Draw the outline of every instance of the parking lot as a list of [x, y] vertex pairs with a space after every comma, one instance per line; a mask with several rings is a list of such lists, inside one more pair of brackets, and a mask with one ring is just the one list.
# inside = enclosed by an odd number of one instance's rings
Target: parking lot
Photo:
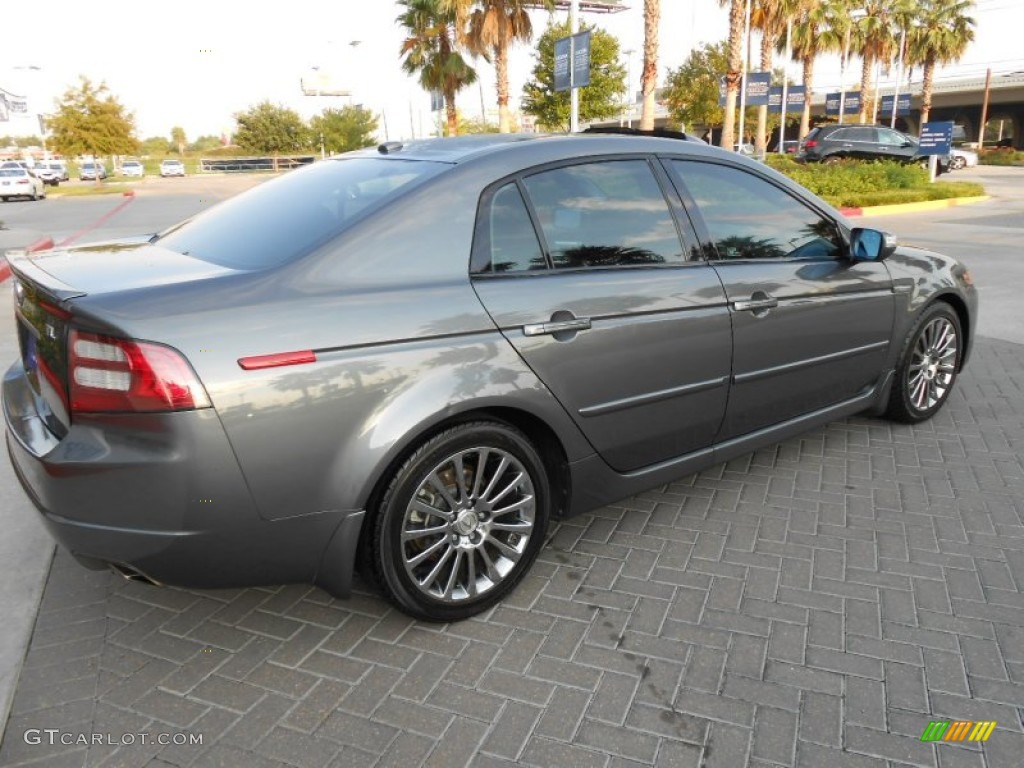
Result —
[[[346, 602], [308, 586], [210, 591], [158, 588], [83, 569], [61, 550], [52, 561], [0, 749], [0, 766], [481, 766], [850, 767], [1008, 768], [1022, 765], [1024, 726], [1024, 325], [1016, 314], [1024, 278], [1019, 243], [1024, 231], [1024, 176], [1019, 169], [978, 170], [995, 199], [975, 206], [866, 221], [965, 258], [981, 289], [982, 313], [974, 355], [944, 411], [915, 428], [863, 417], [850, 418], [555, 526], [535, 566], [511, 598], [479, 618], [451, 625], [420, 624], [395, 611], [364, 581]], [[78, 241], [158, 229], [232, 192], [230, 185], [177, 187], [174, 195], [141, 195]], [[123, 201], [92, 197], [3, 206], [0, 217], [11, 225], [71, 238]], [[935, 720], [996, 721], [987, 742], [927, 743], [920, 735]], [[4, 460], [0, 502], [34, 520]], [[13, 354], [13, 320], [5, 310], [0, 318], [0, 352]]]

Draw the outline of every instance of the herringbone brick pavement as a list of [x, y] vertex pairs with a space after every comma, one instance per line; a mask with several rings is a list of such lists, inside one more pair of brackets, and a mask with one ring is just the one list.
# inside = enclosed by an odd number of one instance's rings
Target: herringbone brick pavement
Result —
[[[540, 766], [659, 767], [1010, 768], [1024, 763], [1024, 347], [982, 339], [947, 408], [930, 422], [912, 428], [863, 417], [840, 422], [557, 526], [532, 572], [510, 599], [479, 619], [446, 626], [421, 625], [394, 611], [365, 585], [347, 602], [307, 586], [205, 592], [154, 588], [83, 570], [61, 551], [54, 562], [0, 752], [0, 765], [170, 767]], [[996, 720], [999, 725], [986, 744], [921, 743], [919, 737], [931, 719]], [[202, 745], [141, 744], [142, 735], [201, 734]], [[27, 730], [59, 729], [53, 743], [26, 744]], [[75, 744], [80, 734], [98, 734], [106, 743]]]

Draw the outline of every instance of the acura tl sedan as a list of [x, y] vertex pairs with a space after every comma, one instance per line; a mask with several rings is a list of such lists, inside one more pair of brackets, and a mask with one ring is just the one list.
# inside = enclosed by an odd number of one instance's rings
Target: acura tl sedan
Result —
[[343, 598], [358, 563], [402, 611], [423, 619], [451, 622], [485, 610], [513, 590], [539, 552], [550, 520], [589, 510], [851, 414], [866, 412], [912, 423], [927, 419], [946, 403], [969, 354], [978, 300], [968, 269], [951, 257], [898, 245], [891, 234], [850, 226], [836, 210], [764, 165], [695, 141], [622, 135], [552, 137], [495, 135], [385, 144], [289, 172], [155, 236], [11, 258], [20, 353], [2, 381], [10, 460], [51, 533], [83, 563], [155, 582], [197, 587], [312, 582]]

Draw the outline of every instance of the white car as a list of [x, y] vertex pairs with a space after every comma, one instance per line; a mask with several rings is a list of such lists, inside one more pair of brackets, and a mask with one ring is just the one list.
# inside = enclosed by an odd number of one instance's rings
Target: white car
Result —
[[958, 170], [967, 167], [975, 167], [978, 163], [978, 154], [970, 150], [959, 148], [952, 148], [950, 152], [951, 157], [950, 162], [950, 166], [952, 170]]
[[160, 173], [161, 177], [174, 176], [185, 176], [185, 167], [181, 160], [168, 159], [161, 162]]
[[38, 162], [32, 170], [38, 176], [46, 183], [56, 186], [62, 181], [66, 181], [69, 179], [66, 165], [60, 162], [51, 160]]
[[126, 160], [121, 165], [120, 171], [122, 176], [131, 177], [144, 177], [144, 168], [141, 162], [134, 160]]
[[0, 168], [0, 199], [6, 201], [15, 197], [26, 197], [33, 200], [45, 199], [46, 193], [43, 181], [25, 168], [16, 165], [12, 167], [6, 167]]

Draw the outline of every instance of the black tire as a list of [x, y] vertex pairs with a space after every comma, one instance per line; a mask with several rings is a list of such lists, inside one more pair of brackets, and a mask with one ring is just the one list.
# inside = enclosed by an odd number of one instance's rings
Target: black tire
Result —
[[906, 423], [917, 423], [932, 417], [945, 403], [956, 382], [963, 350], [963, 338], [959, 317], [949, 304], [937, 301], [923, 310], [904, 343], [886, 413], [889, 418]]
[[550, 514], [551, 492], [543, 462], [526, 436], [511, 426], [497, 422], [483, 421], [456, 425], [427, 440], [414, 451], [395, 472], [376, 512], [372, 540], [372, 563], [375, 578], [397, 608], [418, 619], [443, 622], [463, 620], [486, 610], [506, 596], [526, 573], [542, 546]]
[[953, 170], [959, 170], [966, 166], [966, 161], [963, 157], [959, 156], [953, 156], [950, 162], [950, 168]]

